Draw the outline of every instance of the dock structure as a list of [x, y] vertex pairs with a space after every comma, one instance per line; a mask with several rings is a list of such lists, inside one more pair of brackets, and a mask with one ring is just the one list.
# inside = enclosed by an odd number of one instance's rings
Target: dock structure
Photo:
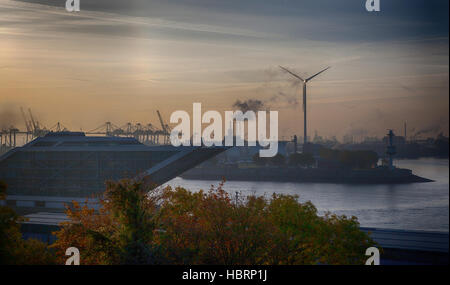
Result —
[[[91, 130], [84, 132], [86, 135], [93, 136], [120, 137], [133, 138], [146, 145], [169, 145], [171, 129], [169, 125], [164, 120], [159, 110], [156, 111], [161, 126], [159, 127], [150, 123], [133, 123], [129, 122], [119, 127], [113, 123], [108, 121]], [[70, 132], [69, 128], [65, 127], [62, 123], [58, 122], [49, 128], [42, 125], [33, 115], [30, 108], [27, 112], [20, 108], [26, 129], [19, 129], [12, 125], [7, 127], [0, 128], [0, 155], [11, 149], [28, 143], [36, 138], [43, 137], [50, 133]]]

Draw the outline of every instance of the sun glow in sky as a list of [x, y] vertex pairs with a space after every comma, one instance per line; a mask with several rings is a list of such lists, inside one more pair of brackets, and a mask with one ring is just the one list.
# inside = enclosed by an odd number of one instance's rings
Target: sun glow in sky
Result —
[[[41, 123], [49, 127], [59, 121], [72, 130], [90, 130], [109, 120], [120, 126], [127, 122], [158, 123], [155, 110], [160, 110], [167, 119], [174, 110], [192, 111], [192, 102], [201, 102], [204, 109], [231, 110], [235, 100], [257, 99], [263, 101], [267, 108], [279, 111], [280, 137], [302, 134], [301, 85], [278, 69], [278, 65], [286, 66], [305, 76], [310, 75], [329, 65], [331, 69], [317, 77], [308, 87], [309, 131], [327, 136], [363, 133], [372, 136], [385, 134], [387, 127], [402, 132], [405, 120], [411, 133], [428, 130], [431, 136], [441, 131], [448, 135], [449, 100], [448, 1], [382, 1], [382, 12], [368, 13], [362, 0], [340, 1], [213, 0], [135, 0], [129, 1], [81, 0], [81, 12], [71, 13], [64, 10], [65, 0], [36, 0], [22, 1], [0, 0], [0, 113], [20, 112], [19, 106], [32, 108]], [[0, 128], [13, 124], [24, 128], [19, 115], [0, 115]]]

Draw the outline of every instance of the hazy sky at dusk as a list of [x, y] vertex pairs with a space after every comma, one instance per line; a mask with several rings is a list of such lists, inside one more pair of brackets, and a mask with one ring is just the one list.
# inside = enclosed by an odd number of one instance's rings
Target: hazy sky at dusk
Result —
[[326, 136], [364, 133], [381, 136], [389, 128], [400, 131], [407, 120], [410, 133], [429, 130], [430, 134], [449, 130], [449, 74], [448, 1], [381, 1], [381, 13], [367, 13], [364, 0], [335, 1], [331, 0], [246, 0], [185, 0], [131, 1], [81, 0], [81, 13], [71, 13], [64, 11], [65, 0], [40, 0], [20, 1], [0, 0], [0, 127], [12, 124], [23, 127], [19, 107], [32, 108], [41, 123], [49, 127], [59, 121], [73, 130], [90, 130], [108, 120], [123, 126], [127, 121], [157, 124], [156, 109], [160, 110], [167, 119], [174, 110], [192, 110], [192, 102], [201, 102], [204, 109], [229, 110], [235, 100], [258, 99], [264, 101], [268, 108], [279, 111], [281, 137], [303, 132], [299, 84], [278, 69], [278, 64], [290, 67], [301, 75], [313, 74], [329, 64], [332, 68], [308, 85], [309, 130]]

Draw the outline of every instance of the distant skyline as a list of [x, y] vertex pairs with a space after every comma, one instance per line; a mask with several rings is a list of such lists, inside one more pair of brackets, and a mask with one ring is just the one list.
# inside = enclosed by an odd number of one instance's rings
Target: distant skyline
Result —
[[19, 107], [30, 108], [43, 125], [50, 127], [58, 121], [73, 130], [90, 130], [109, 120], [120, 126], [129, 121], [160, 125], [155, 111], [159, 109], [168, 123], [171, 112], [178, 110], [192, 111], [192, 102], [201, 102], [204, 110], [232, 111], [235, 101], [260, 100], [266, 108], [279, 111], [279, 138], [303, 134], [303, 118], [301, 106], [301, 86], [278, 69], [278, 65], [283, 65], [305, 76], [329, 66], [333, 67], [308, 85], [308, 134], [313, 139], [315, 130], [322, 136], [342, 138], [345, 134], [383, 136], [388, 128], [403, 136], [403, 123], [407, 121], [409, 134], [421, 132], [426, 136], [434, 136], [440, 132], [449, 133], [449, 72], [448, 1], [441, 0], [423, 1], [415, 0], [381, 1], [381, 12], [371, 14], [365, 10], [365, 0], [336, 1], [332, 0], [240, 0], [129, 0], [81, 0], [81, 11], [75, 14], [64, 11], [65, 0], [34, 0], [22, 1], [0, 0], [0, 128], [13, 124], [24, 128]]

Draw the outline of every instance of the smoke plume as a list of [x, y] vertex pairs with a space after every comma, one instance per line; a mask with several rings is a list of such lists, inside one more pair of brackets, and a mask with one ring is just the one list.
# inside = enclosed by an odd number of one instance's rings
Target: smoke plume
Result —
[[414, 135], [414, 136], [418, 136], [424, 134], [428, 134], [433, 135], [442, 132], [443, 126], [445, 120], [441, 117], [438, 122], [432, 124], [428, 126], [417, 131]]
[[295, 106], [299, 104], [299, 95], [297, 94], [293, 94], [289, 95], [282, 91], [278, 91], [278, 93], [272, 96], [268, 101], [268, 102], [273, 103], [286, 102], [290, 107]]
[[244, 113], [248, 111], [252, 111], [256, 112], [264, 109], [265, 104], [260, 100], [256, 99], [248, 99], [250, 100], [243, 101], [237, 100], [233, 105], [233, 107], [238, 109], [242, 111]]

